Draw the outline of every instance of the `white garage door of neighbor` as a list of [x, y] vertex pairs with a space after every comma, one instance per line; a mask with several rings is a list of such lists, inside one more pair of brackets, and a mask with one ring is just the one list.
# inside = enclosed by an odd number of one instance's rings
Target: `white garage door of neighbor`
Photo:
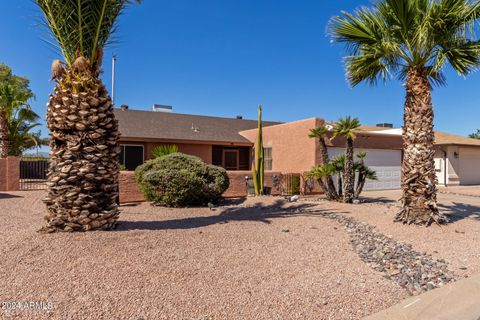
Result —
[[[362, 152], [366, 152], [367, 156], [365, 161], [366, 165], [376, 172], [378, 180], [374, 181], [368, 179], [363, 190], [376, 190], [399, 189], [401, 186], [401, 150], [385, 150], [363, 149], [355, 149], [355, 153]], [[329, 148], [329, 156], [334, 157], [345, 153], [343, 148]]]
[[459, 148], [459, 173], [460, 183], [468, 185], [480, 184], [480, 148]]

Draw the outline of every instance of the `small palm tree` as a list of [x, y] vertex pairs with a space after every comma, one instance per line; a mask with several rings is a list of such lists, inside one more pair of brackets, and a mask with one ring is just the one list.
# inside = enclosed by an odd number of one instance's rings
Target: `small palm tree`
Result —
[[[325, 140], [329, 131], [326, 126], [323, 124], [315, 128], [310, 130], [309, 137], [312, 138], [319, 138], [320, 151], [322, 156], [321, 158], [322, 162], [321, 164], [326, 164], [330, 163], [329, 158], [327, 145]], [[323, 181], [322, 182], [325, 188], [322, 187], [326, 194], [328, 200], [334, 200], [338, 199], [338, 195], [335, 188], [331, 175], [325, 175], [322, 177]]]
[[[325, 194], [328, 200], [334, 200], [338, 199], [338, 195], [335, 189], [335, 186], [331, 187], [326, 184], [326, 179], [331, 179], [332, 175], [336, 173], [333, 165], [328, 163], [324, 163], [316, 166], [312, 168], [313, 169], [306, 174], [306, 178], [313, 178], [317, 180]], [[330, 193], [334, 193], [336, 195], [335, 197]]]
[[110, 42], [112, 33], [116, 30], [116, 21], [125, 7], [135, 1], [123, 0], [35, 0], [44, 15], [45, 21], [57, 43], [63, 57], [64, 61], [55, 60], [52, 65], [53, 78], [56, 82], [56, 87], [49, 101], [47, 113], [47, 124], [52, 136], [50, 141], [51, 155], [48, 176], [48, 194], [44, 201], [47, 206], [46, 226], [42, 229], [47, 232], [62, 231], [82, 231], [98, 229], [110, 229], [114, 227], [119, 214], [117, 203], [119, 166], [118, 124], [114, 116], [112, 102], [105, 87], [100, 79], [103, 50]]
[[480, 14], [480, 2], [465, 0], [381, 0], [371, 8], [360, 8], [352, 14], [345, 12], [331, 20], [330, 32], [334, 41], [345, 43], [351, 54], [345, 59], [347, 77], [352, 87], [364, 81], [373, 85], [380, 79], [386, 80], [394, 76], [405, 82], [406, 92], [403, 133], [404, 147], [404, 156], [402, 171], [403, 209], [396, 215], [396, 220], [406, 223], [426, 223], [446, 221], [439, 212], [436, 203], [436, 177], [434, 165], [434, 151], [433, 110], [431, 98], [431, 85], [444, 85], [446, 80], [441, 70], [448, 64], [461, 75], [466, 75], [478, 67], [480, 60], [480, 43], [474, 39], [473, 24]]
[[33, 98], [33, 94], [29, 87], [29, 80], [23, 77], [14, 75], [9, 67], [4, 64], [0, 64], [0, 158], [7, 157], [10, 153], [10, 132], [9, 119], [11, 119], [11, 114], [20, 108], [28, 107], [28, 101]]
[[9, 131], [9, 156], [21, 156], [26, 150], [43, 145], [48, 145], [48, 139], [41, 138], [40, 131], [32, 132], [32, 130], [40, 126], [39, 122], [40, 117], [28, 107], [24, 107], [16, 109], [7, 120]]
[[353, 202], [354, 194], [354, 179], [355, 179], [353, 167], [354, 161], [354, 155], [353, 140], [356, 138], [355, 131], [360, 125], [358, 118], [351, 118], [350, 116], [342, 118], [336, 123], [334, 129], [333, 138], [340, 136], [346, 138], [345, 164], [343, 172], [343, 198], [344, 202], [349, 203]]

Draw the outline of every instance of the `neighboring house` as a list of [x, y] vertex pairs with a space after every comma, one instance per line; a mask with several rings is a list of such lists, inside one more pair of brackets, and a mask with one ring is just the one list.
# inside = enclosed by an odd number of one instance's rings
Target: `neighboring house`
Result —
[[[466, 185], [475, 185], [480, 184], [480, 140], [470, 138], [442, 132], [435, 130], [435, 153], [434, 157], [436, 174], [439, 185], [445, 186]], [[367, 129], [370, 133], [379, 132], [385, 135], [389, 135], [397, 137], [398, 141], [401, 141], [402, 129], [393, 129], [371, 127]], [[401, 167], [401, 162], [397, 165]]]
[[[121, 162], [129, 170], [133, 170], [147, 159], [152, 158], [152, 151], [157, 145], [174, 144], [178, 146], [180, 152], [198, 156], [207, 163], [221, 166], [229, 170], [251, 170], [253, 150], [257, 135], [257, 121], [238, 118], [225, 118], [161, 112], [131, 110], [125, 109], [115, 109], [115, 115], [118, 120], [121, 134], [120, 144], [122, 149]], [[263, 134], [265, 169], [285, 173], [304, 173], [320, 162], [320, 150], [319, 141], [308, 137], [309, 130], [325, 122], [318, 117], [286, 123], [274, 122], [264, 122]], [[362, 126], [357, 131], [357, 136], [354, 143], [356, 152], [367, 151], [366, 164], [377, 172], [378, 180], [366, 182], [365, 190], [400, 189], [403, 144], [400, 129], [384, 127]], [[480, 184], [480, 141], [447, 133], [436, 132], [435, 152], [435, 163], [439, 185], [447, 185], [470, 184]], [[328, 141], [329, 153], [331, 157], [344, 153], [345, 139], [337, 138]]]

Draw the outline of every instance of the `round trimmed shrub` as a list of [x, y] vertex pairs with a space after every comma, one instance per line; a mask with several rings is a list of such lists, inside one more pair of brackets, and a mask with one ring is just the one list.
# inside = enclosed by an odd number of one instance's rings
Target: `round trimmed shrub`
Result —
[[205, 205], [210, 202], [216, 202], [229, 187], [229, 179], [226, 170], [220, 167], [205, 164], [200, 158], [193, 156], [180, 153], [173, 153], [162, 157], [147, 161], [136, 169], [135, 174], [136, 180], [147, 201], [166, 206], [173, 207], [181, 207], [199, 205]]

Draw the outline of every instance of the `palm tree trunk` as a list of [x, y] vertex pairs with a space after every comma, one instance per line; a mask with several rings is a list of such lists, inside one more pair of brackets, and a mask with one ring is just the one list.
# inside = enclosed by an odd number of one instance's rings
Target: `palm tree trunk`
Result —
[[343, 199], [345, 203], [351, 203], [353, 199], [354, 195], [354, 181], [353, 160], [353, 142], [352, 138], [347, 137], [346, 141], [346, 145], [345, 164], [343, 175], [344, 186]]
[[339, 172], [337, 175], [337, 188], [339, 197], [343, 197], [343, 185], [342, 178], [343, 172]]
[[[335, 185], [331, 176], [327, 176], [326, 178], [325, 176], [325, 184], [324, 182], [325, 188], [323, 189], [325, 192], [328, 200], [337, 200], [339, 197], [337, 192], [335, 188]], [[324, 139], [326, 139], [324, 137], [320, 137], [320, 146], [322, 157], [322, 164], [328, 164], [329, 160], [328, 149]]]
[[50, 98], [47, 114], [47, 125], [51, 132], [52, 138], [50, 143], [51, 157], [48, 173], [47, 196], [44, 200], [47, 206], [47, 225], [42, 229], [47, 232], [62, 231], [84, 231], [98, 229], [110, 229], [114, 227], [119, 214], [118, 207], [116, 201], [118, 194], [118, 181], [119, 165], [118, 158], [120, 151], [117, 143], [119, 135], [118, 130], [118, 124], [114, 117], [112, 102], [106, 90], [99, 77], [99, 72], [87, 70], [79, 71], [69, 67], [62, 78], [57, 80], [55, 92]]
[[357, 184], [354, 195], [354, 198], [357, 199], [359, 198], [359, 196], [363, 190], [364, 186], [366, 182], [366, 178], [363, 174], [359, 173], [358, 181]]
[[395, 217], [395, 221], [401, 221], [405, 223], [425, 224], [429, 225], [434, 221], [438, 223], [446, 221], [446, 218], [438, 212], [436, 194], [436, 178], [434, 162], [434, 153], [433, 108], [431, 98], [431, 89], [426, 70], [418, 68], [411, 68], [408, 73], [406, 84], [406, 98], [404, 114], [403, 140], [404, 146], [404, 157], [402, 165], [402, 188], [403, 194], [402, 198], [403, 208]]
[[5, 110], [1, 109], [0, 110], [0, 158], [5, 158], [8, 156], [9, 148], [9, 133], [7, 125], [6, 114]]

